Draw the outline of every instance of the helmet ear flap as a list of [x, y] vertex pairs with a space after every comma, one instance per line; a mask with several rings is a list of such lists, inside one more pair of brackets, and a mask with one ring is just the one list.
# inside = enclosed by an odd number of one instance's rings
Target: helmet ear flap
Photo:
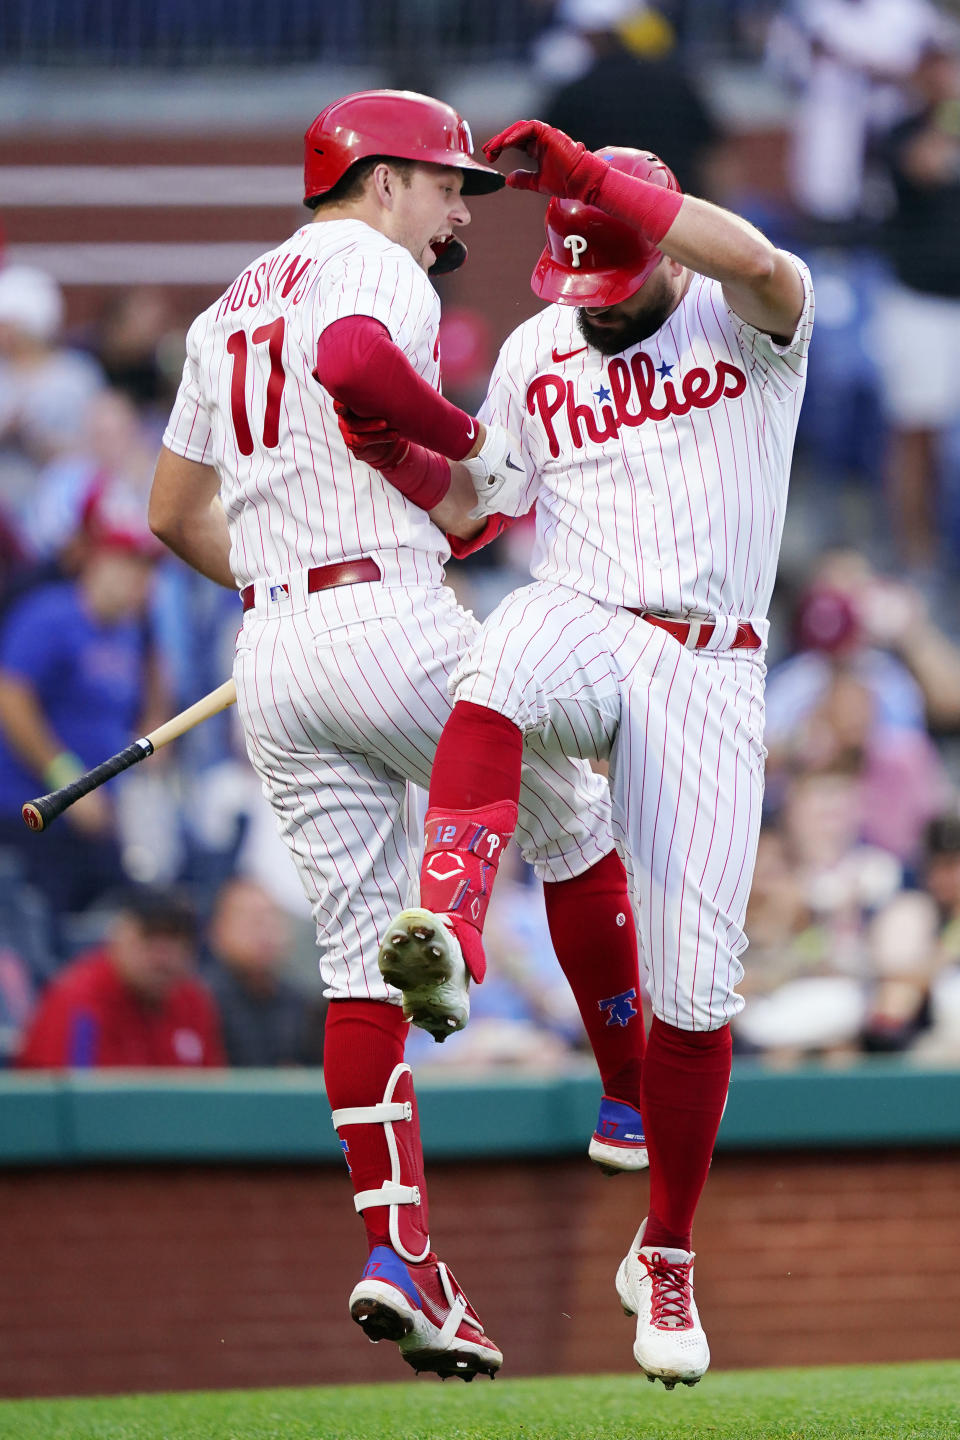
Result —
[[440, 245], [434, 247], [436, 258], [433, 264], [429, 267], [428, 274], [432, 277], [449, 273], [459, 268], [465, 262], [468, 252], [465, 243], [456, 236], [452, 236]]

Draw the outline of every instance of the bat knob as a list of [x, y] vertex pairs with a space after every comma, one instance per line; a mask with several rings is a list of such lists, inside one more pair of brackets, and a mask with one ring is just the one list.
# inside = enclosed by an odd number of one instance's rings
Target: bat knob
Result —
[[23, 804], [21, 813], [24, 821], [28, 828], [37, 832], [42, 831], [45, 827], [45, 821], [40, 811], [34, 802], [28, 802]]

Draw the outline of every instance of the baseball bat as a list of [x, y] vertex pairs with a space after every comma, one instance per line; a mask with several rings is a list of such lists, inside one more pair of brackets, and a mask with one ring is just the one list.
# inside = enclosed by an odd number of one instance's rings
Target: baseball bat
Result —
[[61, 788], [23, 804], [21, 813], [25, 824], [33, 831], [42, 831], [71, 805], [110, 779], [136, 764], [207, 719], [229, 707], [236, 702], [235, 682], [232, 678], [174, 717]]

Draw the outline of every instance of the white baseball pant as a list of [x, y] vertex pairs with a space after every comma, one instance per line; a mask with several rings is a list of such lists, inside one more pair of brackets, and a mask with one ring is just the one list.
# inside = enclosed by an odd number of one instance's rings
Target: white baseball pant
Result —
[[[258, 582], [256, 607], [246, 614], [237, 642], [235, 676], [248, 753], [296, 863], [317, 924], [321, 974], [329, 998], [400, 999], [385, 983], [376, 964], [377, 949], [392, 916], [417, 899], [425, 792], [438, 740], [452, 706], [449, 682], [455, 666], [479, 632], [478, 622], [459, 607], [451, 590], [439, 585], [346, 584], [308, 596], [303, 573], [283, 578], [283, 585]], [[586, 765], [547, 752], [537, 736], [525, 747], [517, 841], [542, 880], [561, 880], [582, 873], [613, 848], [608, 785]]]
[[455, 699], [491, 707], [519, 725], [528, 745], [534, 737], [551, 753], [609, 760], [614, 832], [623, 853], [636, 905], [641, 957], [654, 1013], [667, 1023], [686, 1030], [711, 1030], [729, 1021], [744, 1005], [734, 990], [743, 973], [739, 958], [747, 943], [743, 928], [760, 827], [765, 752], [762, 744], [764, 666], [756, 651], [686, 648], [668, 634], [622, 608], [608, 607], [565, 587], [543, 581], [512, 594], [493, 612], [454, 676]]

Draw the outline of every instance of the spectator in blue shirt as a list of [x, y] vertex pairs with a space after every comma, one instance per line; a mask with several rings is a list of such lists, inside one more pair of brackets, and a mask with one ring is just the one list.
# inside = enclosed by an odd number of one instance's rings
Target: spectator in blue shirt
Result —
[[46, 896], [56, 916], [84, 909], [124, 879], [110, 793], [101, 788], [74, 805], [50, 832], [38, 837], [25, 829], [20, 814], [22, 803], [36, 794], [56, 789], [130, 742], [146, 702], [149, 648], [144, 616], [157, 548], [141, 514], [132, 513], [106, 490], [93, 496], [84, 518], [82, 556], [76, 577], [40, 585], [19, 598], [6, 613], [0, 633], [0, 848], [16, 852], [29, 880]]

